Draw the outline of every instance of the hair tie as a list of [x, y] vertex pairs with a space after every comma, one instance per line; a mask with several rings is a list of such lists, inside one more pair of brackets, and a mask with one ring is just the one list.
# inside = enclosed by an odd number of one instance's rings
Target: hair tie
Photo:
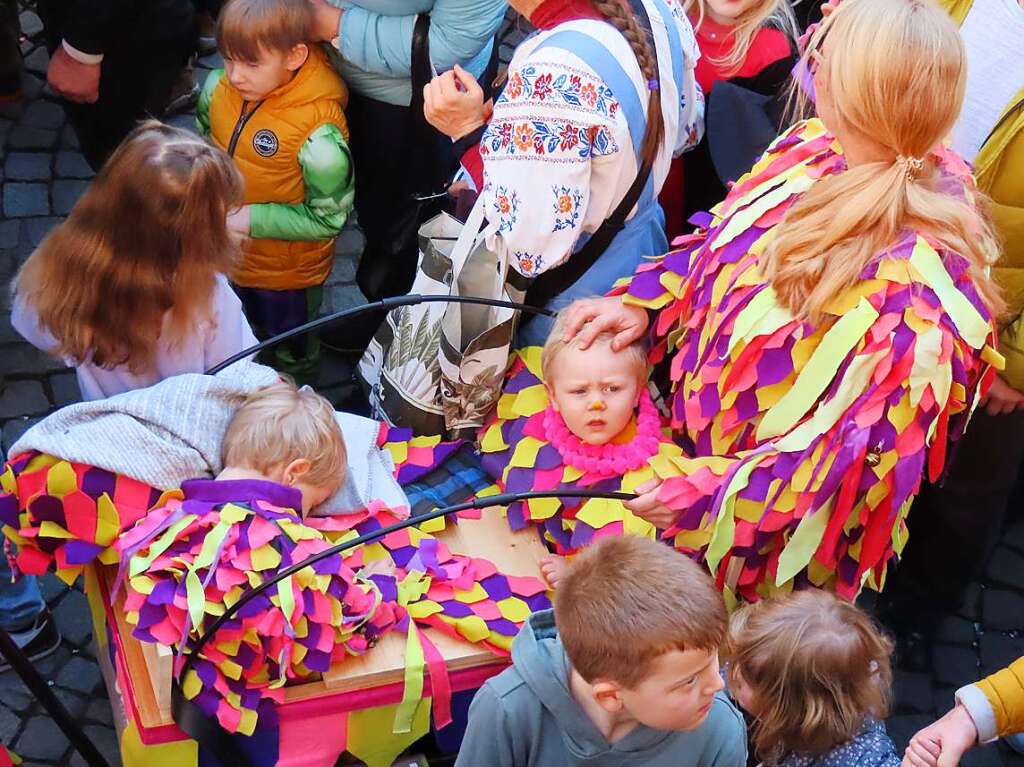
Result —
[[658, 91], [660, 88], [660, 84], [658, 79], [652, 79], [648, 81], [647, 86], [651, 91]]
[[898, 155], [895, 164], [902, 169], [907, 180], [912, 180], [920, 174], [924, 167], [924, 159], [919, 157], [915, 157], [903, 155]]

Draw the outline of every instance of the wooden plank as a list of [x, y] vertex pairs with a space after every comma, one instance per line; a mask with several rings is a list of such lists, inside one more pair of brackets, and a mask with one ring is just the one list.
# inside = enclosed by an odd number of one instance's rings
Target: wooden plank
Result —
[[[541, 577], [538, 560], [547, 553], [533, 528], [512, 534], [499, 510], [489, 508], [479, 520], [461, 520], [437, 535], [452, 552], [490, 560], [506, 575]], [[131, 627], [124, 622], [123, 590], [113, 611], [129, 671], [142, 728], [156, 728], [172, 723], [170, 701], [170, 682], [173, 657], [169, 648], [140, 642], [131, 637]], [[286, 687], [286, 701], [298, 701], [331, 693], [365, 690], [401, 682], [404, 675], [405, 636], [392, 632], [365, 655], [349, 658], [331, 668], [322, 679]], [[478, 645], [457, 639], [428, 627], [426, 632], [442, 654], [450, 671], [487, 665], [498, 660], [494, 654]], [[104, 568], [109, 583], [115, 575], [115, 568]]]
[[[514, 533], [510, 531], [504, 517], [498, 509], [485, 510], [480, 520], [461, 519], [437, 536], [452, 552], [490, 560], [497, 566], [499, 571], [508, 575], [542, 577], [538, 561], [547, 553], [533, 528]], [[405, 667], [404, 660], [405, 637], [393, 633], [384, 637], [380, 643], [364, 656], [349, 658], [333, 667], [324, 676], [324, 684], [331, 690], [360, 690], [402, 681]], [[446, 660], [449, 670], [470, 668], [494, 662], [497, 657], [485, 648], [469, 642], [459, 640], [429, 627], [426, 632]]]

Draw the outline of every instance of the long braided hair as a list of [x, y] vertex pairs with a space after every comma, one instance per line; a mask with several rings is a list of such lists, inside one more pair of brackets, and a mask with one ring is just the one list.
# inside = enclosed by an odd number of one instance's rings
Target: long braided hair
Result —
[[599, 13], [623, 35], [632, 49], [649, 88], [646, 128], [642, 143], [640, 160], [642, 165], [652, 165], [657, 155], [664, 137], [664, 126], [660, 87], [650, 88], [650, 83], [657, 83], [661, 80], [653, 40], [637, 21], [632, 11], [625, 3], [618, 0], [591, 0], [593, 7]]

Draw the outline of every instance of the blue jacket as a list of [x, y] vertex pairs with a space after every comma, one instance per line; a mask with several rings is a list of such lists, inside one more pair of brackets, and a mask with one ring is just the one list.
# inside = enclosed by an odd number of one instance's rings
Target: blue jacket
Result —
[[409, 105], [411, 97], [410, 71], [412, 37], [417, 14], [429, 11], [431, 16], [429, 43], [431, 58], [438, 72], [452, 69], [456, 62], [478, 77], [483, 73], [490, 55], [492, 40], [499, 28], [507, 8], [506, 0], [328, 0], [334, 5], [343, 9], [339, 30], [338, 45], [341, 55], [336, 61], [339, 72], [353, 92], [390, 104]]
[[822, 756], [812, 756], [791, 754], [782, 760], [778, 767], [899, 767], [902, 761], [886, 731], [884, 724], [876, 720], [868, 718], [864, 723], [857, 735], [851, 740], [833, 749], [829, 753]]

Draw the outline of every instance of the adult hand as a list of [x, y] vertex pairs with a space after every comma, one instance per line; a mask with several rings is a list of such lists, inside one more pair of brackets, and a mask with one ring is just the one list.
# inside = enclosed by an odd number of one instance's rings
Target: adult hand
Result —
[[990, 416], [1006, 415], [1024, 407], [1024, 394], [1011, 386], [1002, 378], [996, 375], [990, 388], [980, 403]]
[[428, 123], [444, 134], [456, 141], [486, 123], [487, 111], [484, 101], [482, 89], [474, 77], [456, 64], [454, 70], [448, 71], [433, 78], [424, 88], [424, 114]]
[[101, 64], [88, 64], [78, 61], [69, 55], [62, 44], [58, 44], [50, 60], [47, 73], [47, 80], [53, 91], [67, 100], [80, 103], [94, 103], [98, 100], [101, 68]]
[[226, 222], [229, 231], [245, 236], [249, 236], [251, 223], [251, 209], [249, 205], [245, 205], [228, 214]]
[[314, 41], [323, 42], [330, 42], [339, 36], [339, 30], [342, 13], [341, 9], [331, 5], [324, 0], [307, 0], [313, 9], [313, 23], [312, 36]]
[[[923, 765], [937, 765], [937, 767], [957, 767], [962, 755], [977, 743], [978, 734], [975, 724], [966, 708], [958, 703], [951, 711], [934, 723], [915, 734], [909, 745], [901, 767], [919, 767]], [[930, 755], [934, 750], [936, 743], [940, 750], [935, 761], [924, 761], [920, 755], [922, 751]]]
[[643, 336], [648, 326], [648, 316], [645, 310], [640, 307], [624, 304], [618, 296], [577, 301], [565, 313], [565, 333], [562, 339], [567, 342], [579, 335], [579, 348], [587, 349], [600, 334], [608, 332], [615, 334], [612, 343], [612, 350], [620, 351]]
[[668, 529], [675, 521], [679, 513], [669, 508], [659, 501], [657, 497], [662, 485], [662, 479], [655, 478], [636, 487], [637, 498], [626, 502], [625, 505], [632, 513], [650, 523], [660, 530]]

